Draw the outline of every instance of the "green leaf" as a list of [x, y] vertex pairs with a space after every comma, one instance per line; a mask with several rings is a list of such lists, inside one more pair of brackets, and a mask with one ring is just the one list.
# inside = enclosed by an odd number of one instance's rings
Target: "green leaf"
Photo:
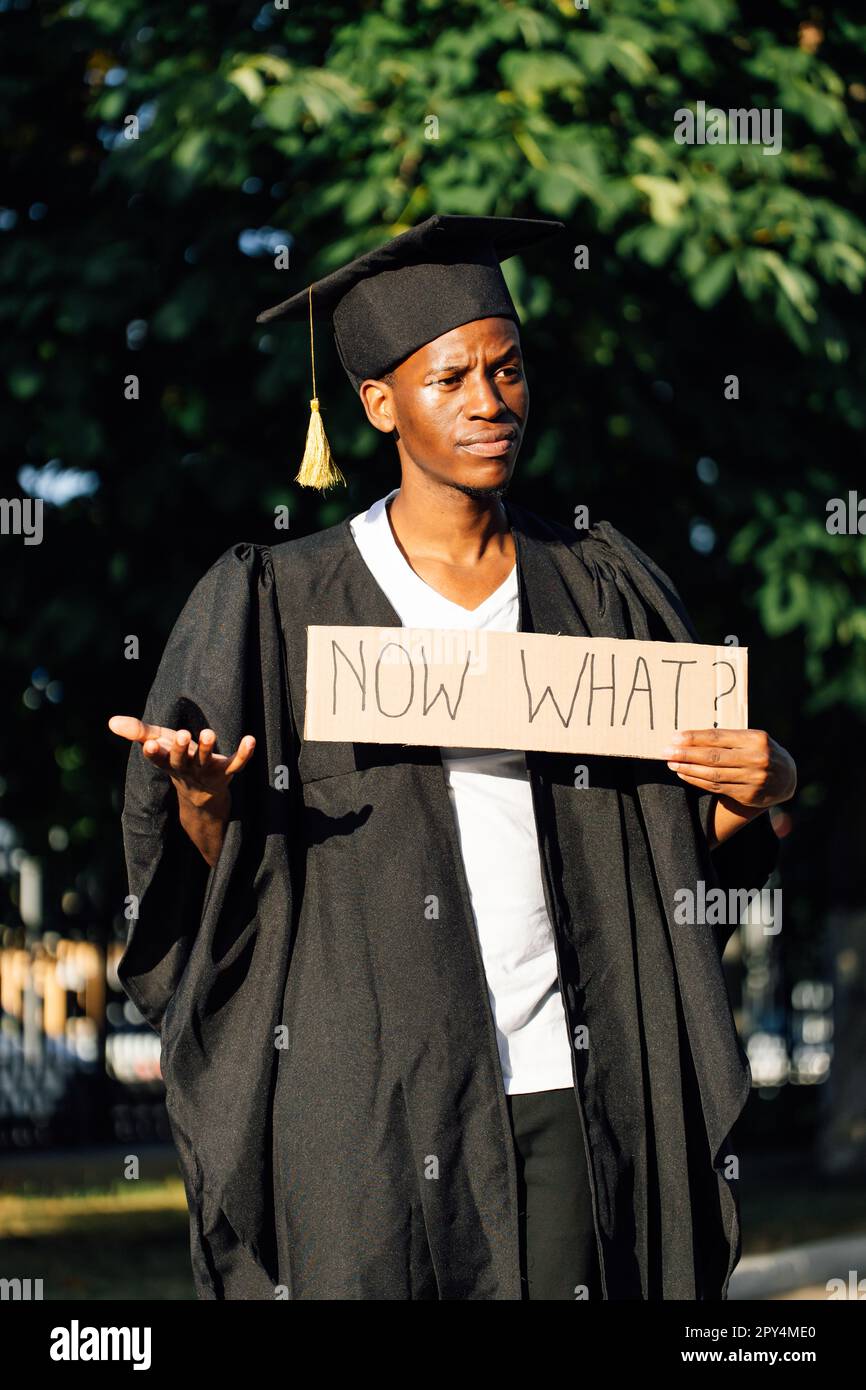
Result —
[[648, 198], [650, 203], [650, 214], [654, 222], [664, 226], [675, 226], [680, 222], [682, 209], [688, 200], [688, 194], [682, 185], [675, 180], [652, 175], [635, 175], [630, 182]]
[[714, 257], [705, 266], [691, 281], [690, 290], [694, 301], [703, 309], [711, 308], [729, 289], [735, 274], [736, 257], [733, 252], [726, 252]]

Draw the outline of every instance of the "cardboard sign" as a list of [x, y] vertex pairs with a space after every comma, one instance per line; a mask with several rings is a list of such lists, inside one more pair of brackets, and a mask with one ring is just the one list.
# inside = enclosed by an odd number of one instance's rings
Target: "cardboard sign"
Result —
[[308, 625], [306, 709], [303, 737], [307, 740], [363, 742], [513, 750], [535, 750], [657, 758], [677, 729], [747, 728], [747, 648], [738, 647], [470, 630]]

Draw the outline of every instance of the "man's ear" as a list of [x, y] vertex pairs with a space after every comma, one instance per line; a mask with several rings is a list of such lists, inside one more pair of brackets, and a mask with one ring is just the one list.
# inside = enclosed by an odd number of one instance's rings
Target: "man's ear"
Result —
[[359, 387], [359, 395], [368, 420], [375, 428], [384, 433], [396, 433], [396, 423], [392, 387], [387, 381], [366, 378]]

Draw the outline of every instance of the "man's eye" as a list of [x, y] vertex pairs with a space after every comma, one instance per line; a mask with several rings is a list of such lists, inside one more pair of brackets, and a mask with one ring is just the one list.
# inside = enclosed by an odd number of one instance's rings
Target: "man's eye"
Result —
[[[519, 378], [522, 374], [522, 369], [514, 365], [508, 365], [499, 369], [500, 372], [506, 372], [510, 374], [512, 379]], [[438, 379], [436, 384], [447, 385], [460, 382], [462, 378], [459, 373], [447, 377]]]

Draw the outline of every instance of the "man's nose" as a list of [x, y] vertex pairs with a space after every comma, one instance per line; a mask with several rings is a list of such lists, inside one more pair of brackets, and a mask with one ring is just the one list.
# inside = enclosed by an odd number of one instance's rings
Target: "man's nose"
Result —
[[484, 373], [473, 373], [467, 378], [465, 402], [465, 412], [471, 416], [495, 417], [501, 414], [505, 408], [503, 399], [495, 383]]

